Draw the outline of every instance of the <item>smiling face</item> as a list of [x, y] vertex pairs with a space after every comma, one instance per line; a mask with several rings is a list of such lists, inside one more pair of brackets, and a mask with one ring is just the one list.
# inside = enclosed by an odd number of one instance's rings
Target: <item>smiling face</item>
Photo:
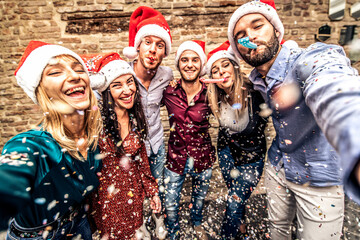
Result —
[[183, 80], [188, 82], [192, 82], [198, 79], [199, 76], [201, 71], [201, 62], [200, 58], [198, 54], [191, 50], [186, 50], [180, 55], [179, 62], [179, 68], [181, 76]]
[[45, 91], [48, 97], [52, 100], [62, 102], [70, 106], [75, 110], [84, 110], [90, 107], [90, 102], [90, 84], [88, 75], [84, 69], [83, 65], [74, 58], [70, 56], [62, 56], [51, 59], [47, 66], [45, 68], [42, 74], [42, 78], [40, 84]]
[[130, 74], [125, 74], [115, 79], [109, 86], [111, 95], [114, 100], [115, 106], [118, 110], [122, 110], [122, 111], [131, 109], [133, 107], [136, 91], [137, 90], [134, 77]]
[[234, 83], [235, 78], [234, 67], [233, 65], [228, 58], [221, 58], [223, 59], [219, 59], [213, 63], [211, 70], [211, 77], [215, 79], [225, 79], [225, 81], [221, 83], [216, 83], [216, 84], [219, 88], [225, 90], [223, 91], [228, 92], [230, 90]]
[[165, 42], [160, 38], [155, 36], [147, 36], [145, 37], [144, 37], [140, 44], [138, 48], [139, 54], [139, 60], [141, 63], [146, 69], [153, 70], [157, 69], [160, 64], [165, 56], [165, 52], [166, 48]]
[[[236, 43], [236, 47], [244, 61], [254, 67], [260, 66], [274, 58], [279, 50], [279, 42], [278, 38], [280, 34], [266, 18], [261, 14], [253, 13], [255, 14], [248, 14], [240, 18], [236, 24], [233, 32], [234, 36], [234, 40]], [[243, 46], [237, 41], [242, 38], [248, 36], [250, 41], [257, 44], [257, 49], [250, 49]]]

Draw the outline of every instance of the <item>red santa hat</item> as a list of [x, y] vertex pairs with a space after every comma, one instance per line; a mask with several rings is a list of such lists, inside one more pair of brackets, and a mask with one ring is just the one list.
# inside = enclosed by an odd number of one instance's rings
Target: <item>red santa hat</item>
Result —
[[201, 61], [201, 71], [200, 75], [202, 76], [205, 75], [206, 56], [205, 51], [205, 43], [204, 41], [196, 40], [192, 40], [190, 41], [186, 41], [181, 44], [177, 50], [175, 58], [175, 62], [176, 68], [180, 71], [178, 62], [180, 57], [183, 52], [187, 50], [191, 50], [195, 52], [199, 57]]
[[136, 77], [134, 72], [131, 66], [127, 62], [122, 59], [119, 54], [114, 52], [109, 53], [93, 54], [81, 55], [90, 74], [90, 78], [91, 88], [100, 92], [102, 92], [106, 90], [112, 81], [121, 76], [126, 74], [130, 74]]
[[24, 92], [32, 99], [34, 103], [38, 104], [36, 97], [35, 91], [40, 83], [43, 71], [48, 64], [51, 59], [57, 56], [62, 55], [70, 55], [76, 59], [86, 68], [84, 63], [80, 56], [74, 52], [62, 46], [50, 44], [44, 42], [38, 41], [30, 41], [21, 59], [17, 68], [14, 73], [17, 80], [18, 85], [23, 88]]
[[211, 76], [211, 70], [212, 66], [217, 60], [225, 58], [230, 59], [236, 62], [238, 62], [230, 46], [230, 44], [228, 40], [227, 40], [218, 47], [214, 49], [207, 55], [206, 74], [209, 76]]
[[[230, 44], [233, 49], [237, 49], [235, 41], [233, 32], [236, 24], [239, 20], [243, 16], [248, 14], [257, 13], [261, 14], [273, 25], [276, 30], [280, 33], [278, 37], [279, 42], [281, 42], [283, 38], [284, 34], [284, 27], [277, 13], [275, 5], [274, 0], [255, 0], [242, 5], [238, 8], [233, 14], [230, 19], [228, 27], [228, 37]], [[235, 53], [237, 57], [241, 58], [240, 54], [236, 50]]]
[[161, 13], [154, 9], [149, 7], [143, 6], [139, 6], [132, 14], [130, 18], [129, 31], [129, 47], [124, 47], [123, 52], [124, 56], [132, 60], [136, 58], [138, 54], [137, 50], [143, 38], [150, 35], [158, 37], [162, 39], [165, 43], [165, 56], [169, 55], [171, 51], [171, 47], [172, 39], [169, 26], [164, 17]]

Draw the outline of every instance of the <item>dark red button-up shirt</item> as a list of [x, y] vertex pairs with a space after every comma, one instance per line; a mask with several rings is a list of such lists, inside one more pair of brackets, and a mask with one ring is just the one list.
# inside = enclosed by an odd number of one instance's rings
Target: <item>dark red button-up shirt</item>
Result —
[[169, 85], [165, 90], [163, 96], [163, 102], [166, 106], [169, 114], [170, 127], [170, 136], [168, 144], [168, 150], [166, 167], [170, 170], [180, 174], [183, 173], [187, 159], [192, 157], [194, 171], [198, 173], [211, 167], [216, 159], [215, 154], [215, 150], [211, 143], [211, 140], [209, 132], [209, 116], [211, 112], [206, 96], [206, 85], [203, 83], [201, 90], [194, 98], [192, 102], [188, 105], [186, 93], [180, 83], [174, 88]]

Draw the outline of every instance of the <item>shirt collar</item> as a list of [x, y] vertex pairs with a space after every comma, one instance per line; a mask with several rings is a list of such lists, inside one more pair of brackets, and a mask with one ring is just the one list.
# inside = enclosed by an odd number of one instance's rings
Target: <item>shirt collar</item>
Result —
[[[287, 72], [287, 66], [289, 62], [290, 50], [283, 46], [282, 47], [279, 53], [269, 71], [266, 76], [265, 82], [266, 80], [268, 85], [273, 80], [283, 82]], [[261, 74], [255, 69], [251, 72], [249, 78], [254, 84], [260, 81], [264, 81]]]
[[[202, 85], [202, 87], [199, 93], [203, 93], [202, 92], [207, 90], [207, 87], [205, 83], [201, 82], [200, 82]], [[180, 77], [180, 81], [179, 79], [178, 83], [174, 89], [174, 90], [179, 89], [181, 88], [182, 90], [182, 88], [181, 84], [182, 80]]]
[[284, 81], [287, 71], [287, 66], [289, 62], [290, 50], [287, 48], [283, 46], [280, 51], [276, 59], [266, 76], [268, 78], [269, 78], [282, 82]]

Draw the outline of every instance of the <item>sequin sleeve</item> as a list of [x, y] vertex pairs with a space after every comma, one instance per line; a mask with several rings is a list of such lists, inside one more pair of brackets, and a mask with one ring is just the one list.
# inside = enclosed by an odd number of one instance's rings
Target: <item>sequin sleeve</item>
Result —
[[30, 201], [32, 188], [36, 173], [37, 165], [36, 167], [37, 160], [35, 160], [41, 156], [36, 146], [32, 144], [24, 138], [14, 138], [5, 145], [0, 160], [0, 230], [7, 229], [9, 218], [15, 216], [18, 212], [24, 206]]

